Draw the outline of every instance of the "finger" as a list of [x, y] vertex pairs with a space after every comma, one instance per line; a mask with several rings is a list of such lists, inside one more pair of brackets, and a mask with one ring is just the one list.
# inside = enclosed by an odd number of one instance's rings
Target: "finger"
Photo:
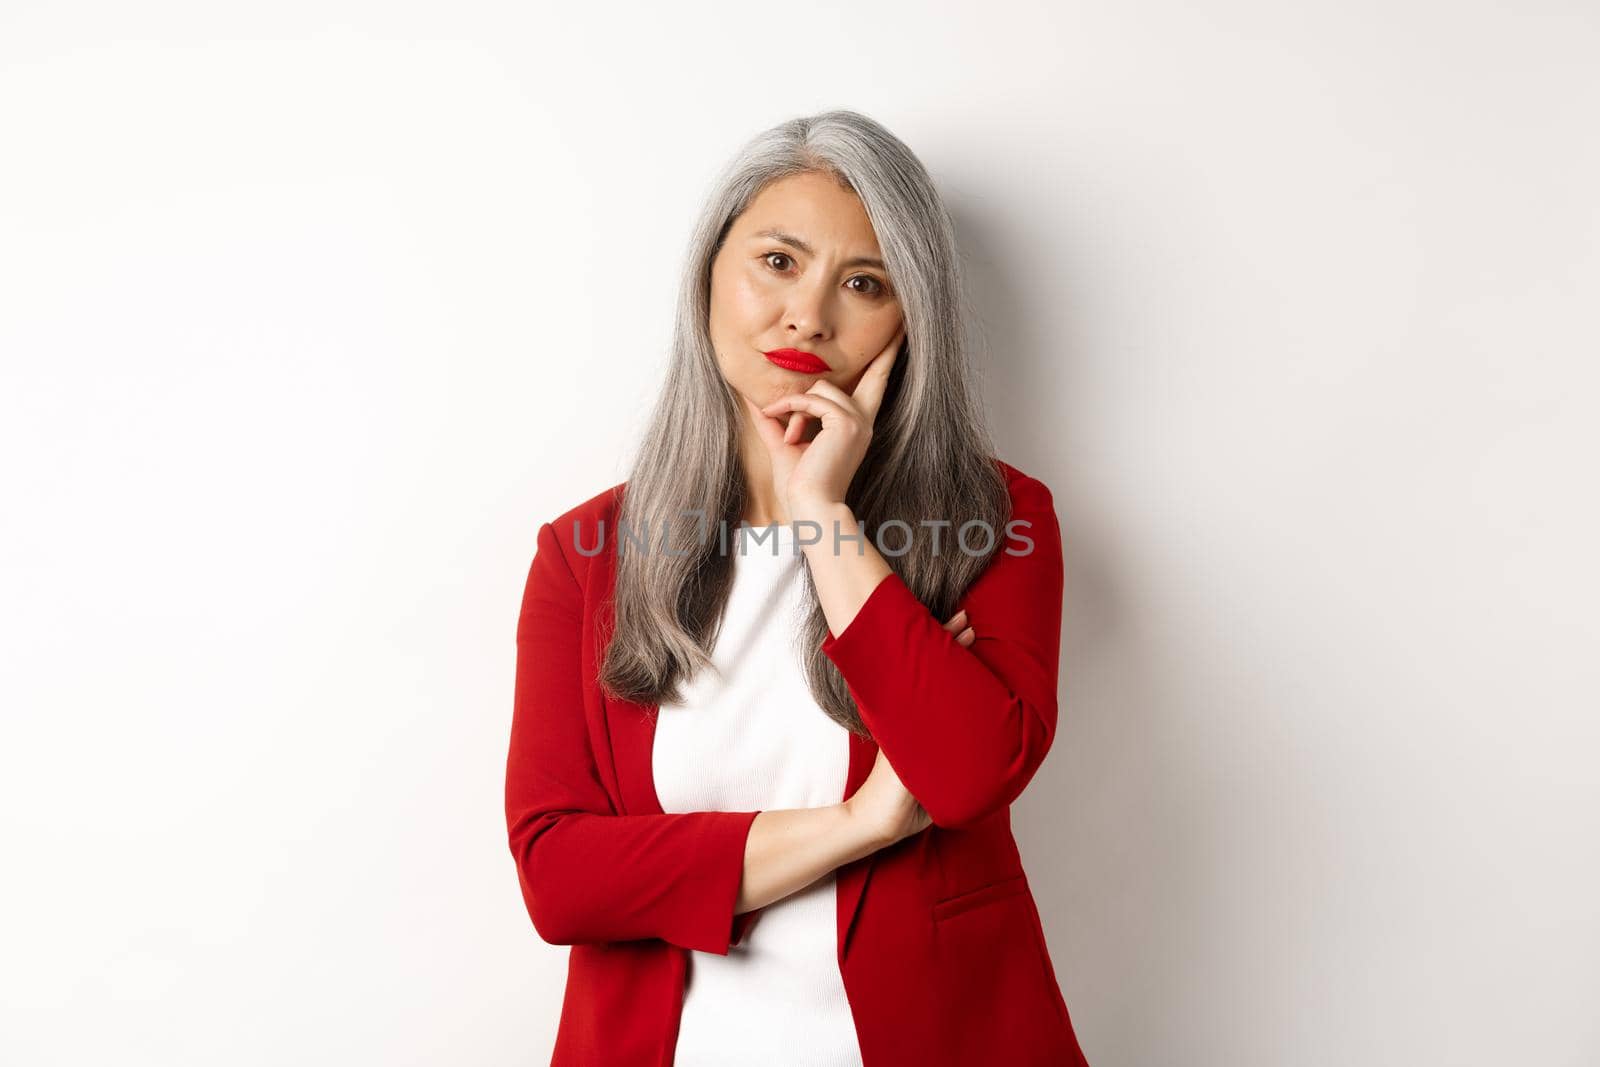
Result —
[[786, 395], [760, 409], [763, 414], [778, 415], [785, 411], [795, 411], [804, 412], [817, 417], [825, 427], [832, 421], [850, 419], [850, 414], [833, 401], [812, 392]]
[[965, 646], [970, 646], [975, 640], [975, 630], [969, 627], [958, 636], [957, 642]]
[[870, 430], [870, 421], [860, 412], [851, 396], [836, 385], [823, 379], [819, 379], [807, 390], [807, 394], [820, 396], [832, 401], [858, 425]]
[[791, 445], [800, 443], [804, 436], [806, 423], [809, 416], [803, 412], [794, 412], [789, 419], [784, 432], [784, 442]]
[[822, 396], [833, 401], [846, 411], [859, 412], [856, 400], [848, 393], [836, 385], [824, 379], [818, 379], [806, 392], [810, 394]]
[[852, 392], [856, 406], [868, 421], [869, 426], [874, 424], [886, 389], [890, 374], [906, 335], [905, 328], [903, 324], [889, 345], [869, 365]]
[[759, 436], [770, 452], [776, 452], [785, 442], [785, 428], [781, 420], [767, 416], [747, 398], [743, 398], [745, 405], [752, 413]]

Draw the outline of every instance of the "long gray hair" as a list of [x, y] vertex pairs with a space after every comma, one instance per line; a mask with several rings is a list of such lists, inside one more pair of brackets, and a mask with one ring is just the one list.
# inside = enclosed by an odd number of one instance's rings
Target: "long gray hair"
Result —
[[[967, 311], [952, 221], [926, 170], [908, 147], [880, 124], [852, 110], [835, 110], [783, 122], [749, 140], [720, 174], [692, 233], [680, 289], [668, 375], [641, 440], [617, 518], [614, 626], [598, 681], [612, 696], [648, 706], [683, 700], [680, 683], [714, 665], [710, 657], [731, 587], [735, 558], [721, 549], [718, 525], [736, 526], [743, 518], [747, 488], [738, 446], [744, 411], [721, 372], [708, 333], [711, 264], [733, 222], [768, 183], [797, 173], [827, 173], [860, 198], [881, 248], [891, 285], [898, 293], [907, 330], [864, 457], [845, 499], [873, 543], [905, 553], [884, 558], [941, 623], [1001, 546], [999, 534], [1011, 516], [1006, 482], [995, 461], [966, 339]], [[806, 682], [822, 711], [852, 732], [870, 738], [842, 675], [819, 648], [829, 629], [807, 566], [805, 584], [810, 610], [801, 624]], [[975, 519], [996, 531], [992, 548], [983, 554], [950, 550], [954, 530]], [[630, 551], [621, 530], [643, 537], [697, 528], [701, 533], [664, 550]], [[936, 550], [922, 520], [949, 522]], [[899, 519], [912, 529], [897, 525], [878, 542], [879, 524]]]

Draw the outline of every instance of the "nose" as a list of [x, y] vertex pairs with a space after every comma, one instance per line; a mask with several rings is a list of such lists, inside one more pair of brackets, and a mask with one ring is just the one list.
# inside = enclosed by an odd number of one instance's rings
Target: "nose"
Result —
[[821, 284], [800, 284], [792, 288], [786, 310], [786, 328], [795, 339], [812, 339], [826, 337], [829, 331], [828, 310], [829, 287]]

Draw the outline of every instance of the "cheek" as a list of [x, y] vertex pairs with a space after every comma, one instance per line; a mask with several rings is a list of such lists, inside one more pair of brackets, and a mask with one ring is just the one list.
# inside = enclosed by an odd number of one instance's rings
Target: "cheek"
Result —
[[776, 312], [772, 295], [767, 287], [737, 270], [727, 270], [714, 277], [710, 311], [710, 328], [712, 339], [719, 349], [731, 352], [745, 349], [770, 330]]
[[719, 297], [723, 319], [731, 325], [759, 325], [768, 312], [770, 295], [766, 288], [745, 272], [735, 270], [728, 273], [719, 291]]

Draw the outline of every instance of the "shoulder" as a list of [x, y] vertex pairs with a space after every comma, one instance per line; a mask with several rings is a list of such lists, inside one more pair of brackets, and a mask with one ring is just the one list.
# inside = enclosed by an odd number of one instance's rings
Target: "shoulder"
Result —
[[1051, 491], [1041, 480], [992, 455], [990, 458], [1004, 478], [1014, 512], [1048, 513], [1054, 515], [1054, 507]]
[[607, 556], [606, 549], [616, 542], [616, 519], [622, 507], [622, 493], [627, 487], [627, 482], [618, 482], [571, 506], [546, 524], [566, 560], [566, 566], [581, 584], [587, 584], [590, 566]]
[[622, 495], [627, 483], [623, 482], [609, 487], [569, 508], [548, 522], [560, 531], [570, 531], [576, 522], [586, 531], [599, 521], [613, 519], [620, 505]]
[[[1005, 478], [1010, 499], [1011, 514], [1005, 525], [1004, 551], [998, 553], [989, 570], [1018, 567], [1031, 573], [1042, 567], [1051, 571], [1049, 580], [1055, 583], [1064, 564], [1062, 531], [1050, 489], [1043, 481], [995, 457], [991, 457]], [[1016, 557], [1017, 563], [1002, 563], [1002, 557]], [[1033, 573], [1030, 581], [1045, 581], [1041, 574]]]
[[604, 548], [613, 542], [615, 523], [626, 481], [611, 486], [577, 503], [541, 524], [538, 537], [540, 553], [553, 553], [559, 556], [566, 569], [580, 585], [587, 585], [593, 562], [604, 555]]

